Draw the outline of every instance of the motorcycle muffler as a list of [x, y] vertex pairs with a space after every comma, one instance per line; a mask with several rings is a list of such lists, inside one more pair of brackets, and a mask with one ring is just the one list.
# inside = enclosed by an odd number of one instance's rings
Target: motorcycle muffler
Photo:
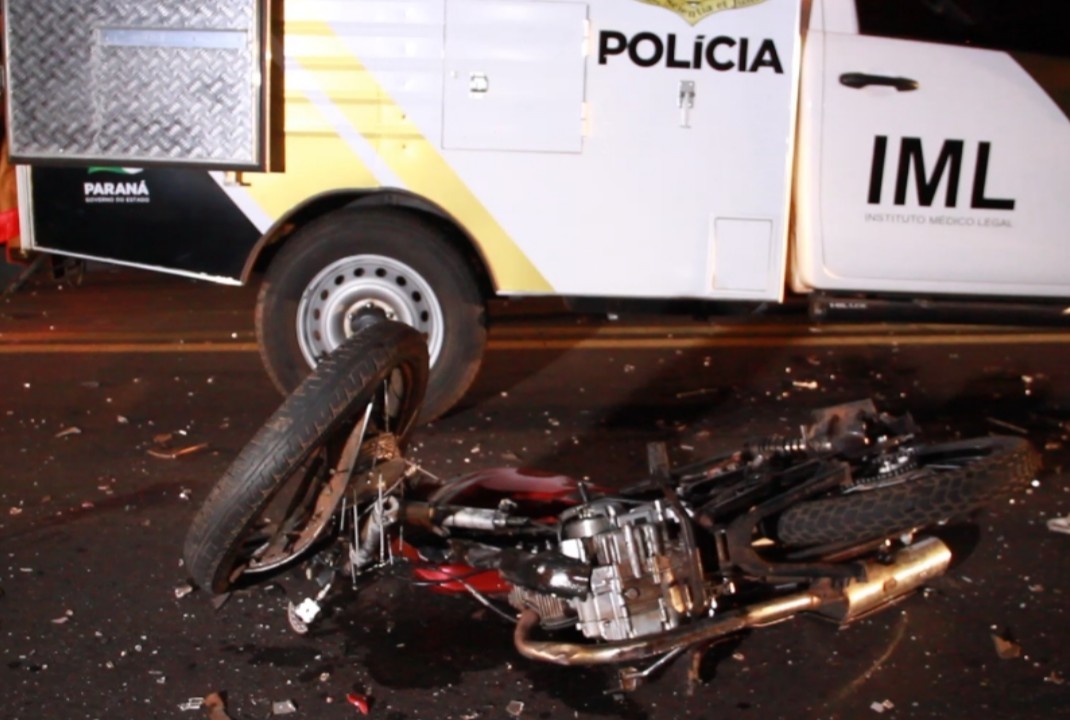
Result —
[[789, 619], [802, 612], [812, 612], [845, 624], [869, 614], [901, 599], [928, 581], [943, 574], [951, 563], [951, 551], [938, 538], [928, 538], [899, 550], [889, 563], [870, 561], [865, 563], [866, 581], [850, 581], [844, 588], [837, 588], [828, 583], [816, 583], [808, 589], [725, 613], [663, 633], [641, 638], [597, 644], [589, 644], [534, 640], [532, 635], [540, 620], [539, 615], [531, 608], [522, 612], [514, 633], [516, 649], [526, 658], [562, 665], [600, 665], [638, 660], [694, 645], [711, 642], [742, 630], [774, 624]]

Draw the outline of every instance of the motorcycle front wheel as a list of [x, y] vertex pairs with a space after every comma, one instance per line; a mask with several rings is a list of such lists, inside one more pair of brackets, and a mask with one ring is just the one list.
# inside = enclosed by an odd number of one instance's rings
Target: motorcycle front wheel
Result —
[[420, 333], [403, 323], [380, 321], [363, 328], [320, 363], [258, 431], [219, 480], [192, 521], [185, 543], [184, 556], [189, 574], [198, 585], [213, 592], [225, 592], [260, 575], [282, 567], [309, 549], [325, 533], [345, 487], [338, 487], [338, 473], [344, 473], [343, 482], [365, 466], [383, 460], [384, 451], [400, 454], [416, 421], [427, 384], [428, 354], [426, 341]]
[[777, 537], [784, 546], [801, 547], [829, 544], [862, 542], [901, 534], [966, 514], [1032, 480], [1039, 467], [1039, 457], [1026, 440], [1012, 437], [987, 437], [950, 443], [922, 446], [917, 451], [914, 468], [904, 474], [900, 482], [797, 504], [783, 513], [777, 522]]

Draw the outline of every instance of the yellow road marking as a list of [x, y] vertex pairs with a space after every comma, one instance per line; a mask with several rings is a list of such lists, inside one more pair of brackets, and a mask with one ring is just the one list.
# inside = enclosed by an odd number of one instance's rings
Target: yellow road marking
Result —
[[959, 345], [982, 346], [1061, 344], [1070, 344], [1070, 333], [1034, 333], [1021, 335], [869, 335], [847, 336], [789, 336], [633, 338], [598, 338], [523, 340], [490, 339], [487, 349], [499, 351], [568, 349], [573, 350], [601, 350], [624, 349], [646, 350], [657, 349], [682, 349], [726, 347], [853, 347], [869, 345], [874, 346], [916, 346]]
[[[487, 351], [577, 350], [581, 351], [783, 347], [948, 346], [1070, 345], [1070, 332], [1033, 333], [985, 332], [981, 333], [817, 335], [726, 335], [655, 337], [577, 337], [505, 338], [490, 336]], [[73, 334], [43, 338], [41, 333], [6, 335], [0, 339], [0, 354], [123, 353], [250, 353], [259, 351], [256, 343], [245, 341], [229, 342], [192, 337], [168, 339], [163, 335], [144, 336], [144, 341], [137, 341], [137, 335]]]
[[24, 344], [0, 344], [0, 355], [39, 354], [104, 354], [171, 353], [256, 353], [258, 349], [256, 343], [216, 343], [208, 342], [195, 344], [157, 343], [68, 343], [46, 344], [42, 343]]

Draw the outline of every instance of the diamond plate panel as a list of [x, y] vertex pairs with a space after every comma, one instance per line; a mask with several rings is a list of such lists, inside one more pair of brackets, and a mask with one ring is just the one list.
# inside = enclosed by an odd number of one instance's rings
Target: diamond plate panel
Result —
[[176, 166], [263, 169], [265, 140], [262, 116], [266, 89], [261, 81], [261, 2], [257, 0], [184, 0], [180, 3], [103, 0], [7, 0], [9, 111], [12, 156], [23, 161], [74, 161], [132, 165], [158, 163]]

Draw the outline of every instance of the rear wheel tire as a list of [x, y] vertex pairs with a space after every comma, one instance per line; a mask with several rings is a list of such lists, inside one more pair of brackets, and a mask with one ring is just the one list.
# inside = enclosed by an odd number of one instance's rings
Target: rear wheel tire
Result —
[[292, 391], [320, 359], [338, 347], [351, 335], [354, 318], [363, 313], [372, 313], [416, 327], [428, 341], [431, 370], [421, 421], [429, 421], [447, 412], [465, 393], [477, 375], [486, 341], [484, 302], [467, 263], [446, 239], [441, 228], [426, 218], [391, 208], [345, 209], [328, 214], [295, 232], [271, 263], [260, 290], [255, 315], [257, 336], [264, 365], [275, 386], [285, 395]]
[[919, 468], [901, 483], [798, 504], [783, 513], [777, 522], [777, 536], [784, 545], [798, 547], [828, 544], [861, 542], [905, 533], [915, 528], [931, 525], [969, 512], [1029, 482], [1039, 468], [1039, 459], [1026, 440], [1009, 437], [991, 437], [920, 447], [916, 460]]
[[[346, 488], [332, 488], [330, 480], [344, 457], [343, 447], [356, 431], [361, 448], [373, 447], [388, 434], [393, 440], [385, 445], [402, 449], [415, 423], [427, 380], [427, 347], [421, 335], [403, 324], [383, 321], [364, 328], [329, 356], [298, 386], [244, 448], [211, 491], [192, 522], [185, 541], [184, 556], [188, 571], [198, 586], [221, 593], [256, 576], [284, 566], [311, 547], [327, 529], [330, 511], [319, 512], [326, 492], [329, 508], [335, 507]], [[356, 471], [373, 461], [362, 451], [351, 460]]]

